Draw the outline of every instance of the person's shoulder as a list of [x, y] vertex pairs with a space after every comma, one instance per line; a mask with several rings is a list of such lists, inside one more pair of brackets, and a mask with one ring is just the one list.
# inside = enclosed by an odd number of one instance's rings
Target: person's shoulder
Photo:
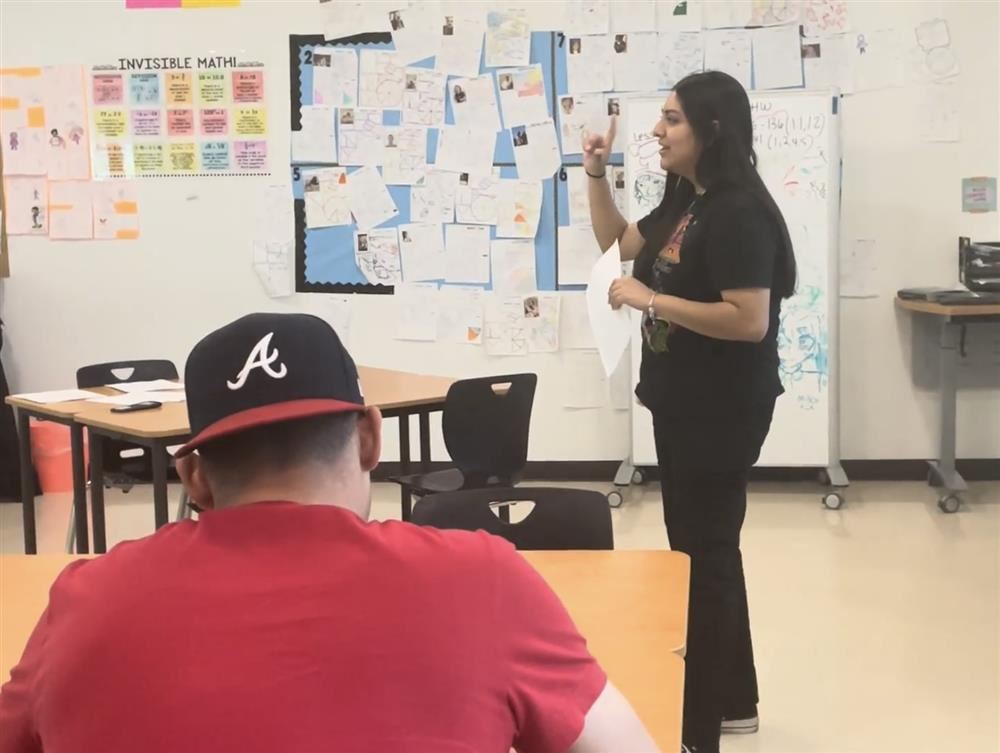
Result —
[[397, 521], [386, 521], [376, 524], [378, 535], [384, 538], [386, 542], [406, 552], [408, 558], [412, 561], [426, 560], [436, 562], [445, 560], [452, 561], [493, 560], [506, 557], [515, 551], [513, 545], [501, 538], [483, 531], [469, 531], [449, 529], [442, 529]]

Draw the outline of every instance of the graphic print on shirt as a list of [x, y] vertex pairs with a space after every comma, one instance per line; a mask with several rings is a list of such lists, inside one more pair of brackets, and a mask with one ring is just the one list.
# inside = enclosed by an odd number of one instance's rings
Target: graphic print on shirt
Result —
[[693, 214], [687, 213], [682, 217], [665, 247], [660, 251], [660, 258], [668, 262], [672, 265], [680, 264], [681, 258], [681, 250], [687, 229], [692, 224]]

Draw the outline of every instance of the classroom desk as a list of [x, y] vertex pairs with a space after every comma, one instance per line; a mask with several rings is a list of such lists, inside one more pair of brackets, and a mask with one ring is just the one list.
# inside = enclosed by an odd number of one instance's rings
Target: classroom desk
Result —
[[[666, 551], [564, 552], [523, 552], [564, 602], [592, 651], [617, 687], [626, 695], [663, 751], [679, 751], [683, 694], [684, 662], [678, 654], [678, 632], [686, 629], [689, 560], [685, 555]], [[66, 564], [78, 558], [74, 555], [0, 556], [0, 682], [6, 681], [47, 601], [50, 584]]]
[[85, 477], [82, 425], [74, 420], [75, 415], [93, 405], [83, 401], [76, 401], [46, 404], [35, 403], [15, 396], [8, 396], [4, 402], [12, 406], [16, 417], [19, 440], [19, 454], [25, 554], [33, 554], [37, 552], [32, 455], [30, 436], [30, 419], [34, 418], [66, 425], [70, 430], [72, 474], [73, 478], [73, 505], [78, 551], [88, 553], [88, 529], [87, 525]]
[[[42, 406], [12, 397], [7, 399], [19, 412], [25, 411], [19, 432], [22, 468], [27, 467], [28, 473], [22, 473], [22, 498], [26, 553], [33, 554], [37, 551], [33, 491], [31, 483], [30, 436], [26, 429], [29, 413], [68, 424], [73, 438], [74, 492], [74, 510], [77, 532], [78, 551], [87, 552], [86, 499], [86, 482], [83, 467], [83, 448], [82, 427], [87, 426], [91, 478], [98, 478], [103, 465], [104, 443], [107, 439], [117, 439], [150, 448], [153, 476], [154, 518], [157, 529], [168, 522], [167, 447], [184, 443], [189, 436], [186, 403], [168, 403], [157, 409], [132, 413], [111, 413], [111, 406], [80, 401]], [[433, 412], [442, 410], [447, 392], [454, 380], [448, 377], [422, 375], [370, 367], [358, 367], [359, 375], [367, 404], [378, 406], [386, 417], [399, 417], [400, 464], [403, 473], [411, 472], [410, 428], [408, 417], [418, 415], [420, 461], [425, 471], [429, 466], [431, 456], [429, 415]], [[95, 483], [91, 485], [91, 508], [94, 552], [106, 552], [106, 540], [103, 484]]]
[[935, 316], [940, 322], [939, 348], [940, 352], [939, 378], [940, 401], [941, 405], [939, 458], [935, 461], [929, 461], [931, 484], [944, 488], [938, 506], [945, 512], [956, 512], [960, 504], [959, 494], [967, 489], [967, 484], [955, 468], [956, 450], [957, 373], [965, 326], [970, 324], [991, 323], [1000, 323], [1000, 304], [951, 306], [925, 301], [907, 300], [896, 298], [896, 304], [899, 308], [917, 314]]

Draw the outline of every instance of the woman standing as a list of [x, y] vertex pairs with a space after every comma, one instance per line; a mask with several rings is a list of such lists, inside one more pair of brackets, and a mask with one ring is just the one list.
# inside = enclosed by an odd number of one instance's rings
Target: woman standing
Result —
[[607, 135], [584, 134], [584, 167], [588, 174], [592, 226], [603, 250], [618, 240], [623, 260], [634, 260], [634, 276], [615, 280], [608, 293], [612, 307], [630, 306], [643, 312], [644, 343], [637, 397], [652, 413], [667, 533], [672, 548], [689, 554], [692, 563], [683, 738], [686, 747], [698, 753], [718, 753], [720, 730], [748, 732], [757, 731], [757, 689], [739, 537], [746, 510], [747, 477], [768, 432], [776, 399], [783, 391], [778, 374], [777, 336], [781, 301], [795, 291], [796, 267], [788, 230], [777, 206], [757, 172], [749, 98], [739, 82], [720, 71], [689, 75], [675, 86], [652, 133], [660, 142], [660, 166], [668, 172], [663, 203], [637, 223], [628, 223], [617, 210], [604, 175], [616, 128], [614, 119]]

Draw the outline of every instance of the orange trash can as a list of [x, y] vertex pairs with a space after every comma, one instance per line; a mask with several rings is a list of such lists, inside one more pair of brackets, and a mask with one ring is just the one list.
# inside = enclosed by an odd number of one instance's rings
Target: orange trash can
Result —
[[[73, 488], [70, 430], [68, 426], [50, 421], [39, 421], [32, 419], [30, 425], [30, 437], [33, 463], [39, 479], [42, 493], [72, 492]], [[84, 463], [87, 468], [88, 451], [85, 439], [84, 444]]]

